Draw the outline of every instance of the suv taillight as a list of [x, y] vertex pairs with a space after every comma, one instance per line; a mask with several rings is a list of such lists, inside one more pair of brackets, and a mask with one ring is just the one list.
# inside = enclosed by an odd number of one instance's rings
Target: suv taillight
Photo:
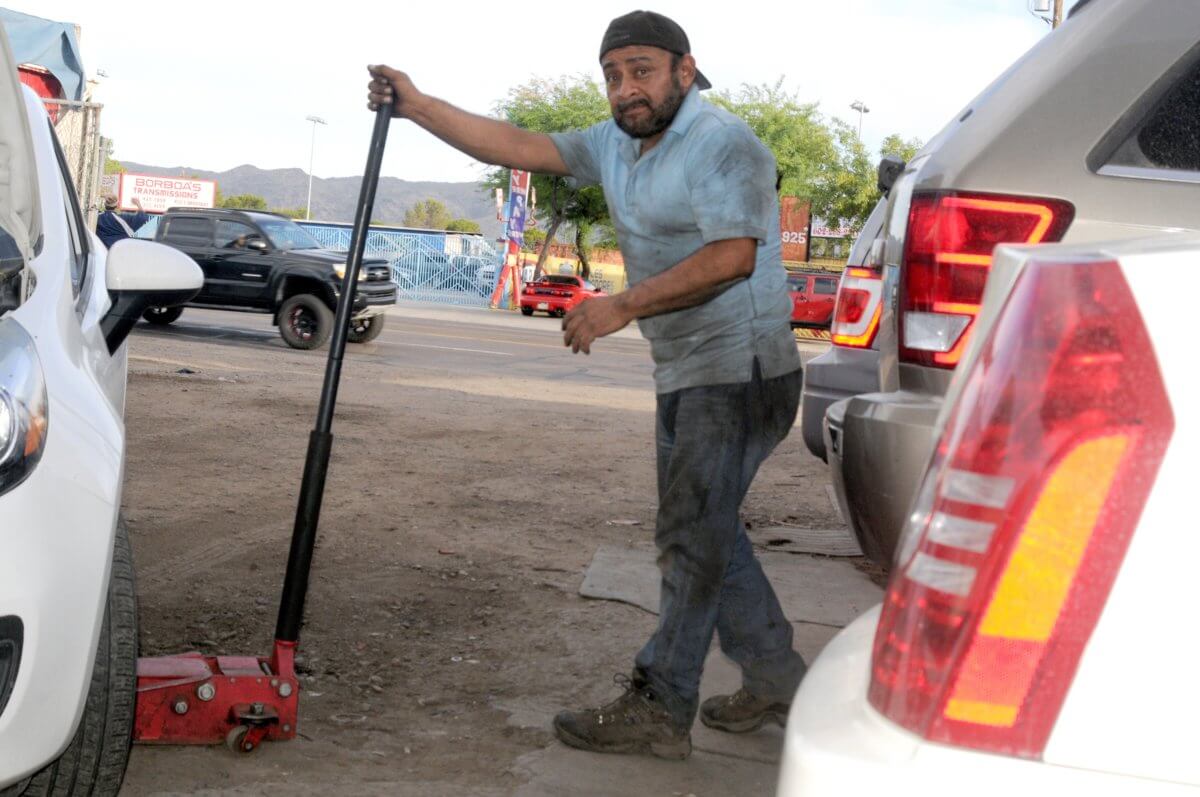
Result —
[[839, 287], [831, 330], [832, 344], [850, 348], [866, 349], [872, 346], [879, 326], [882, 304], [882, 279], [878, 270], [851, 266], [844, 273]]
[[969, 373], [924, 478], [904, 534], [875, 638], [869, 700], [884, 716], [929, 740], [1030, 758], [1042, 755], [1082, 654], [1108, 596], [1171, 437], [1175, 422], [1154, 352], [1132, 295], [1116, 262], [1034, 263], [1020, 276], [1002, 314]]
[[940, 192], [913, 195], [909, 216], [900, 289], [900, 361], [908, 363], [952, 369], [957, 365], [967, 344], [983, 292], [995, 247], [1002, 243], [1039, 243], [1060, 241], [1073, 218], [1075, 208], [1066, 201], [993, 195]]

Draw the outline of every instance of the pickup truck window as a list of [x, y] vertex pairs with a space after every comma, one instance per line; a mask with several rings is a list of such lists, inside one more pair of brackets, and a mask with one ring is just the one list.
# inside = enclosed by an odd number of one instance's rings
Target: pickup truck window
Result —
[[208, 245], [212, 240], [212, 225], [209, 219], [198, 217], [179, 216], [167, 218], [164, 233], [164, 239], [174, 243], [198, 245]]
[[289, 220], [279, 219], [256, 219], [276, 249], [286, 251], [304, 249], [321, 249], [321, 244], [300, 226]]
[[216, 230], [213, 243], [216, 248], [237, 249], [245, 249], [248, 241], [252, 239], [262, 239], [261, 234], [251, 226], [241, 222], [221, 220], [216, 223]]

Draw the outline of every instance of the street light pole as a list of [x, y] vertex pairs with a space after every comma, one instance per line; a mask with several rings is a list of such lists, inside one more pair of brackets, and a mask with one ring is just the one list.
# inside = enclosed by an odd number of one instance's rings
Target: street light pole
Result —
[[308, 176], [308, 192], [306, 204], [306, 220], [311, 219], [311, 202], [313, 175], [313, 167], [315, 152], [315, 137], [317, 125], [326, 125], [327, 123], [323, 118], [311, 115], [306, 117], [306, 120], [313, 123], [312, 132], [312, 139], [310, 149], [310, 166]]
[[1056, 28], [1063, 22], [1064, 0], [1054, 0], [1054, 8], [1053, 13], [1052, 28]]
[[850, 105], [851, 109], [858, 111], [859, 115], [858, 135], [861, 140], [861, 138], [863, 119], [863, 115], [870, 112], [870, 109], [860, 100], [856, 100]]

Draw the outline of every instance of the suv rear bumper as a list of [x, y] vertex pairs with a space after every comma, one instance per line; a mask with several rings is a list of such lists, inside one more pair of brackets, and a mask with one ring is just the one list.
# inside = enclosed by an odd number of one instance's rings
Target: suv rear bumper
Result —
[[942, 406], [942, 397], [906, 392], [862, 394], [830, 407], [826, 417], [826, 439], [832, 480], [847, 521], [865, 554], [881, 566], [889, 567], [913, 499], [925, 470], [934, 445], [937, 420]]
[[802, 434], [805, 444], [814, 455], [828, 462], [823, 427], [827, 410], [835, 403], [860, 394], [873, 392], [879, 389], [878, 365], [879, 353], [871, 349], [853, 349], [833, 345], [828, 351], [806, 363], [801, 411]]

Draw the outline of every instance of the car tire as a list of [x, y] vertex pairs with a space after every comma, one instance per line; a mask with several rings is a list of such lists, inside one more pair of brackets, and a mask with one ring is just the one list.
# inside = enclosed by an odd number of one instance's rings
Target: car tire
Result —
[[138, 646], [136, 597], [131, 549], [125, 524], [118, 521], [106, 607], [84, 710], [74, 737], [60, 757], [26, 781], [0, 793], [22, 797], [39, 797], [53, 795], [115, 797], [119, 792], [127, 765], [135, 720]]
[[318, 348], [327, 340], [332, 330], [334, 318], [333, 311], [319, 298], [311, 294], [298, 294], [289, 298], [282, 304], [277, 317], [280, 333], [284, 341], [293, 348], [307, 350]]
[[143, 313], [142, 318], [149, 323], [156, 325], [167, 325], [172, 323], [182, 315], [183, 307], [151, 307]]
[[522, 306], [520, 309], [522, 314], [526, 316], [532, 316], [534, 311], [532, 307], [526, 306]]
[[384, 326], [385, 317], [381, 314], [357, 321], [351, 320], [348, 332], [348, 341], [352, 343], [365, 343], [375, 340], [381, 333]]

